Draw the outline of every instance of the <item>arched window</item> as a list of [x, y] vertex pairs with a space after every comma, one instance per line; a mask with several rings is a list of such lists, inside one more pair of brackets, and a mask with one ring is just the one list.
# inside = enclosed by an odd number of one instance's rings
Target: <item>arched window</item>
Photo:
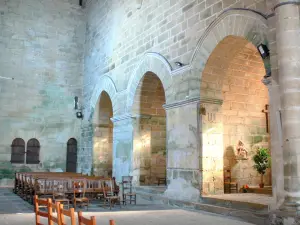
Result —
[[72, 138], [68, 140], [67, 145], [67, 159], [66, 172], [76, 172], [77, 160], [77, 140], [73, 138]]
[[39, 160], [40, 144], [38, 140], [33, 138], [34, 139], [30, 139], [27, 143], [26, 161], [26, 164], [39, 164], [40, 161]]
[[25, 141], [21, 138], [17, 138], [13, 140], [11, 147], [11, 163], [24, 163], [25, 153]]

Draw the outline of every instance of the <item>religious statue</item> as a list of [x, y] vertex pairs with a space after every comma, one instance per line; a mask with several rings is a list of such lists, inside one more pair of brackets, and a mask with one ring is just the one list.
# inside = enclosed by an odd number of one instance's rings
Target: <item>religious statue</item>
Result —
[[239, 141], [236, 148], [237, 152], [237, 155], [238, 159], [247, 159], [248, 152], [245, 147], [243, 142], [241, 141]]

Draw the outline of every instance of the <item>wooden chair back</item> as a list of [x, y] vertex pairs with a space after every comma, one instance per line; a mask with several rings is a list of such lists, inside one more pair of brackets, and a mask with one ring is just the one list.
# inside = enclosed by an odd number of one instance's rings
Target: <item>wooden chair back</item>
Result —
[[106, 197], [113, 196], [114, 194], [114, 183], [112, 179], [105, 179], [105, 180], [103, 179], [101, 183], [102, 183], [103, 194], [105, 198]]
[[96, 220], [94, 216], [91, 216], [90, 219], [88, 219], [82, 216], [82, 212], [80, 210], [78, 213], [78, 224], [81, 225], [96, 225]]
[[66, 225], [65, 218], [65, 216], [70, 218], [71, 224], [69, 225], [76, 225], [75, 212], [74, 208], [71, 208], [67, 210], [64, 209], [62, 204], [60, 204], [60, 213], [61, 223], [62, 225]]
[[39, 199], [37, 195], [35, 195], [34, 198], [34, 206], [36, 222], [36, 225], [44, 225], [46, 224], [42, 224], [40, 219], [41, 217], [46, 218], [48, 219], [49, 217], [49, 211], [46, 212], [40, 211], [41, 206], [44, 207], [48, 207], [49, 198], [48, 200], [43, 199]]
[[[58, 225], [62, 225], [61, 221], [60, 210], [60, 203], [58, 202], [54, 203], [53, 204], [51, 199], [49, 199], [47, 200], [48, 204], [48, 223], [49, 225], [53, 225], [54, 223]], [[56, 213], [56, 216], [53, 215], [53, 211], [57, 212]]]

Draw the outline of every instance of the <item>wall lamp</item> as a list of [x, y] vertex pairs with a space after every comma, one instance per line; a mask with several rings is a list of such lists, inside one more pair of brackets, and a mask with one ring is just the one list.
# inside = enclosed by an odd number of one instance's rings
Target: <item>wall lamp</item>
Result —
[[183, 63], [179, 62], [175, 62], [176, 65], [180, 67], [183, 67], [185, 65]]
[[79, 110], [79, 107], [78, 98], [79, 100], [78, 96], [75, 96], [74, 99], [74, 109], [77, 110], [76, 115], [77, 118], [79, 119], [83, 119], [83, 115], [81, 107]]
[[261, 44], [257, 46], [257, 48], [260, 54], [263, 59], [267, 58], [269, 55], [269, 50], [267, 46], [263, 44]]

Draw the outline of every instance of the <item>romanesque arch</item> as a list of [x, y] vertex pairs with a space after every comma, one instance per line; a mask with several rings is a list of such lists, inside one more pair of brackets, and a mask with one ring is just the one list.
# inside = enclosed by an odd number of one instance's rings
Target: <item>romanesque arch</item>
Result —
[[171, 85], [172, 87], [172, 78], [171, 73], [172, 69], [171, 66], [167, 60], [162, 56], [156, 53], [146, 53], [141, 60], [138, 65], [132, 76], [130, 78], [127, 89], [127, 95], [126, 106], [127, 112], [130, 112], [134, 102], [134, 98], [136, 91], [137, 88], [140, 82], [143, 77], [147, 72], [151, 72], [157, 75], [160, 80], [161, 81], [166, 94], [166, 101], [168, 104], [168, 97], [172, 92]]
[[[226, 163], [224, 158], [225, 152], [225, 138], [227, 138], [223, 119], [224, 101], [224, 93], [226, 92], [223, 85], [227, 72], [232, 69], [228, 62], [237, 61], [236, 56], [245, 46], [249, 46], [249, 51], [257, 53], [256, 46], [262, 43], [267, 45], [267, 20], [260, 14], [250, 10], [229, 10], [220, 15], [207, 29], [204, 34], [200, 39], [191, 60], [192, 67], [195, 73], [199, 74], [200, 116], [201, 129], [200, 132], [201, 142], [199, 156], [199, 168], [201, 172], [199, 179], [203, 181], [200, 187], [202, 194], [215, 194], [223, 192], [224, 173], [225, 169], [223, 167]], [[257, 61], [261, 61], [262, 68], [257, 69], [261, 72], [257, 75], [261, 77], [256, 79], [256, 84], [261, 86], [266, 89], [260, 82], [266, 74], [270, 73], [270, 66], [268, 58], [263, 61], [260, 57], [256, 55]], [[207, 66], [213, 62], [218, 68], [214, 68], [208, 71]], [[221, 49], [218, 54], [224, 55], [218, 58], [215, 55], [217, 49]], [[231, 143], [230, 151], [234, 152], [236, 146]], [[218, 148], [221, 150], [213, 153], [212, 150]], [[243, 68], [237, 72], [243, 75]], [[211, 81], [212, 86], [207, 85], [207, 81]], [[268, 97], [267, 90], [262, 95]], [[239, 183], [245, 183], [250, 182], [245, 180]], [[268, 104], [268, 100], [264, 100], [264, 104]], [[226, 61], [219, 60], [223, 57]], [[215, 76], [216, 72], [219, 76]]]
[[106, 76], [101, 77], [97, 83], [93, 92], [90, 102], [90, 104], [85, 115], [88, 115], [87, 119], [91, 120], [93, 116], [94, 112], [97, 102], [99, 99], [102, 92], [105, 91], [108, 95], [110, 98], [112, 103], [113, 111], [114, 113], [116, 107], [114, 107], [116, 102], [117, 90], [115, 85], [113, 81], [110, 77], [105, 75]]

